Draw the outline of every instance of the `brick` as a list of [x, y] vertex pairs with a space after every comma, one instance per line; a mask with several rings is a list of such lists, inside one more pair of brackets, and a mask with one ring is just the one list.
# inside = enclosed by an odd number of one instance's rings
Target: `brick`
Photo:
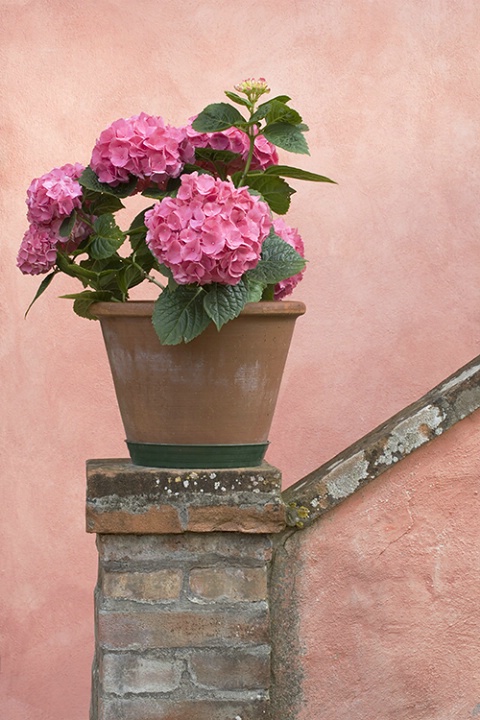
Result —
[[259, 698], [244, 700], [206, 700], [173, 702], [157, 697], [132, 698], [101, 698], [99, 702], [98, 720], [235, 720], [239, 718], [243, 720], [269, 720], [269, 702], [264, 698]]
[[146, 572], [112, 572], [104, 571], [101, 575], [101, 589], [105, 598], [128, 599], [149, 603], [165, 601], [172, 601], [179, 598], [182, 586], [183, 573], [176, 569], [163, 569], [158, 571]]
[[257, 690], [268, 689], [270, 681], [270, 657], [269, 648], [261, 648], [251, 652], [237, 648], [224, 650], [199, 650], [193, 651], [189, 658], [189, 669], [193, 680], [197, 686], [207, 689], [236, 690]]
[[114, 693], [119, 696], [128, 693], [165, 693], [173, 691], [180, 685], [183, 671], [185, 667], [185, 661], [172, 658], [158, 657], [150, 655], [130, 653], [106, 653], [102, 659], [100, 678], [104, 693]]
[[87, 503], [86, 515], [87, 533], [110, 533], [114, 534], [131, 533], [138, 534], [161, 533], [182, 533], [183, 529], [177, 509], [171, 505], [145, 506], [143, 512], [133, 511], [126, 508], [122, 510], [99, 509], [95, 505]]
[[195, 598], [208, 601], [224, 600], [231, 601], [252, 601], [267, 600], [267, 575], [265, 567], [248, 567], [244, 568], [232, 567], [215, 568], [209, 567], [207, 568], [198, 568], [191, 570], [189, 578], [189, 585], [190, 591]]
[[187, 532], [181, 535], [176, 534], [168, 535], [149, 534], [145, 535], [97, 535], [97, 545], [102, 563], [122, 563], [134, 561], [153, 565], [160, 560], [172, 561], [198, 559], [198, 555], [207, 556], [215, 556], [221, 559], [236, 558], [250, 558], [254, 560], [267, 561], [272, 558], [272, 541], [268, 536], [259, 534], [251, 535], [245, 534], [239, 535], [220, 532], [205, 534]]
[[188, 519], [186, 527], [188, 531], [201, 533], [208, 532], [223, 531], [249, 533], [274, 533], [281, 532], [286, 526], [285, 508], [283, 504], [271, 502], [259, 507], [255, 506], [242, 507], [234, 504], [228, 505], [192, 506], [188, 508]]
[[217, 609], [206, 611], [203, 607], [197, 611], [185, 612], [152, 611], [146, 612], [120, 612], [99, 610], [97, 622], [97, 645], [104, 649], [136, 649], [217, 646], [251, 643], [260, 644], [268, 642], [269, 632], [267, 607], [263, 606], [252, 612], [250, 608], [242, 613], [230, 610], [221, 611]]

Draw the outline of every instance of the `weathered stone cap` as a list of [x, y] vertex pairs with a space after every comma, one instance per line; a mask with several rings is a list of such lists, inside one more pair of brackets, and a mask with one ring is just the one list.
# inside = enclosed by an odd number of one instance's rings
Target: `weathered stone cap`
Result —
[[265, 463], [259, 467], [252, 468], [193, 470], [177, 469], [162, 469], [136, 466], [126, 459], [87, 460], [87, 532], [104, 533], [164, 534], [168, 533], [230, 531], [252, 533], [277, 533], [285, 528], [285, 508], [281, 499], [281, 474], [277, 469]]
[[287, 524], [300, 528], [309, 526], [319, 517], [418, 448], [442, 434], [458, 422], [480, 408], [480, 357], [477, 357], [430, 391], [420, 399], [397, 414], [329, 461], [286, 490], [282, 496], [287, 506]]

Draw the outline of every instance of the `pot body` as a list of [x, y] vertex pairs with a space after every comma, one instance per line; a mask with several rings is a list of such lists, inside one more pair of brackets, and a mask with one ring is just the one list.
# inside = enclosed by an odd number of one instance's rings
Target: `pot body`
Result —
[[219, 333], [213, 324], [197, 338], [187, 344], [168, 346], [161, 345], [152, 325], [153, 302], [132, 301], [125, 303], [97, 303], [91, 310], [100, 320], [128, 445], [133, 463], [161, 467], [224, 467], [255, 466], [262, 462], [296, 318], [305, 312], [304, 303], [290, 301], [250, 303], [238, 318], [226, 324]]

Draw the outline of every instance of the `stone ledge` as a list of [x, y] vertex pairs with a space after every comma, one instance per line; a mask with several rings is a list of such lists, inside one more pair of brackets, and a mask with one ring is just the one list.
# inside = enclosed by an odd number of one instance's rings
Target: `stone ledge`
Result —
[[194, 470], [176, 469], [172, 470], [134, 466], [130, 460], [105, 459], [87, 461], [87, 532], [125, 534], [176, 534], [186, 532], [215, 532], [275, 533], [285, 529], [285, 509], [281, 499], [281, 473], [267, 463], [255, 468]]
[[301, 528], [309, 526], [325, 513], [420, 447], [441, 435], [455, 424], [480, 408], [480, 356], [460, 369], [421, 398], [397, 414], [329, 461], [287, 489], [282, 495], [287, 508], [287, 524], [293, 527]]

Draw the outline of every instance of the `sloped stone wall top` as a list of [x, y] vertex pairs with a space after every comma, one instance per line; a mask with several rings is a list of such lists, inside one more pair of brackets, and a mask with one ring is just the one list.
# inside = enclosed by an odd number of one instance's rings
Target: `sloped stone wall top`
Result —
[[480, 408], [480, 357], [477, 357], [441, 383], [417, 401], [397, 414], [329, 461], [287, 489], [282, 495], [287, 508], [288, 525], [300, 528], [309, 526], [319, 517], [418, 448], [442, 434], [451, 427]]

